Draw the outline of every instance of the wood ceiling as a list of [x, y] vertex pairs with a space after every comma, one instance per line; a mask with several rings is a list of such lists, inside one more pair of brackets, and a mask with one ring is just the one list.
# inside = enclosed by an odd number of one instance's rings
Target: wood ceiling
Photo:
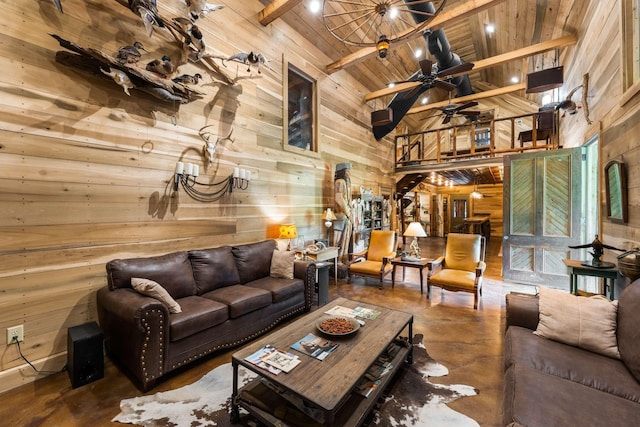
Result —
[[[495, 110], [498, 118], [534, 112], [540, 103], [539, 94], [524, 95], [524, 84], [528, 73], [562, 64], [564, 52], [578, 41], [577, 31], [585, 15], [588, 3], [576, 0], [448, 0], [437, 19], [441, 18], [436, 28], [443, 28], [452, 50], [464, 61], [477, 63], [477, 67], [468, 74], [475, 94], [468, 98], [479, 100], [478, 110]], [[370, 109], [383, 109], [392, 98], [392, 94], [379, 96], [389, 82], [405, 80], [420, 69], [414, 51], [419, 48], [426, 52], [426, 44], [422, 36], [406, 42], [392, 45], [386, 58], [382, 60], [369, 50], [346, 45], [334, 37], [323, 25], [322, 10], [315, 15], [309, 11], [310, 0], [263, 0], [265, 7], [259, 17], [263, 24], [280, 18], [321, 49], [333, 62], [327, 65], [327, 72], [347, 72], [356, 77], [370, 92], [363, 101]], [[412, 129], [435, 125], [423, 119], [433, 113], [431, 103], [447, 101], [446, 91], [432, 89], [426, 92], [429, 96], [429, 104], [421, 105], [418, 101], [399, 125]], [[485, 24], [494, 24], [495, 32], [491, 34], [485, 32]], [[490, 89], [497, 95], [483, 98]], [[520, 81], [514, 85], [511, 77], [517, 77]]]

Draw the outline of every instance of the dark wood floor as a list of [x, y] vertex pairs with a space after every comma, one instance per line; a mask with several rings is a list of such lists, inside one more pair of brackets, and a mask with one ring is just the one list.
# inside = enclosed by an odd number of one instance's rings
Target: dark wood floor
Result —
[[[478, 395], [453, 402], [450, 407], [473, 418], [482, 426], [501, 426], [502, 372], [502, 352], [504, 328], [504, 295], [512, 290], [534, 292], [526, 286], [505, 284], [501, 279], [500, 238], [490, 238], [487, 254], [487, 267], [485, 286], [479, 309], [473, 310], [473, 294], [442, 292], [436, 288], [429, 300], [421, 293], [416, 269], [407, 269], [405, 282], [396, 279], [396, 286], [392, 290], [389, 277], [381, 290], [375, 280], [356, 278], [350, 285], [340, 279], [338, 285], [330, 285], [330, 298], [341, 296], [355, 300], [387, 306], [414, 313], [414, 331], [424, 335], [424, 342], [430, 355], [449, 369], [449, 375], [431, 379], [434, 383], [471, 385], [478, 390]], [[0, 395], [0, 425], [15, 426], [112, 426], [122, 424], [109, 422], [119, 411], [120, 399], [138, 396], [142, 394], [107, 358], [104, 379], [73, 390], [66, 373], [55, 374]], [[220, 364], [230, 362], [231, 351], [195, 364], [162, 382], [149, 393], [173, 389], [192, 383]], [[435, 257], [443, 252], [443, 240], [436, 238], [423, 238], [420, 243], [423, 257]]]

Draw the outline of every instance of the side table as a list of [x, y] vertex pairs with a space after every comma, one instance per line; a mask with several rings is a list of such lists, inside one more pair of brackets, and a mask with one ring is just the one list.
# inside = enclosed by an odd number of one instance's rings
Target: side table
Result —
[[404, 260], [403, 261], [401, 257], [397, 257], [390, 260], [393, 267], [392, 272], [392, 289], [395, 285], [395, 281], [396, 267], [400, 265], [403, 269], [403, 275], [402, 280], [405, 281], [405, 267], [415, 268], [419, 269], [420, 275], [420, 286], [421, 294], [423, 294], [423, 270], [427, 267], [429, 262], [433, 260], [422, 257], [419, 261], [414, 261]]
[[334, 283], [337, 284], [337, 263], [339, 255], [339, 247], [328, 247], [324, 249], [317, 251], [310, 251], [306, 252], [306, 256], [312, 260], [318, 262], [333, 260], [334, 266]]
[[578, 260], [564, 259], [562, 260], [569, 269], [570, 275], [570, 293], [577, 295], [578, 287], [578, 276], [590, 276], [602, 278], [603, 282], [602, 295], [607, 296], [607, 287], [609, 291], [609, 299], [613, 300], [615, 296], [615, 282], [618, 276], [618, 272], [617, 268], [598, 268], [582, 265], [582, 261]]

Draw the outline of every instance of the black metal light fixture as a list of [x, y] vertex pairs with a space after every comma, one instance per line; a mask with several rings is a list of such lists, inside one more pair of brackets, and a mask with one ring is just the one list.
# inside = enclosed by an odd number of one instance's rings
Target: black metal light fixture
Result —
[[213, 202], [219, 200], [227, 194], [232, 193], [234, 189], [239, 189], [244, 190], [248, 188], [251, 177], [251, 171], [235, 167], [232, 174], [217, 182], [206, 183], [197, 181], [199, 174], [199, 165], [190, 163], [177, 162], [173, 188], [177, 192], [181, 184], [187, 194], [194, 199], [203, 202]]

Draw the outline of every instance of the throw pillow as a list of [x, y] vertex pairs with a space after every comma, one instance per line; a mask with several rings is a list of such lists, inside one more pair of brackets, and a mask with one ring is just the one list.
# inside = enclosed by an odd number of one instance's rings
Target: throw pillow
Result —
[[135, 290], [141, 294], [154, 298], [160, 301], [168, 307], [170, 313], [181, 313], [182, 311], [180, 306], [159, 283], [149, 279], [141, 278], [131, 278], [131, 284], [134, 290]]
[[534, 334], [543, 337], [578, 347], [614, 358], [620, 358], [617, 342], [616, 330], [617, 324], [617, 301], [610, 301], [605, 297], [601, 295], [589, 297], [576, 296], [562, 291], [543, 287], [539, 287], [539, 323]]
[[277, 249], [273, 251], [271, 264], [270, 275], [271, 277], [278, 278], [293, 279], [294, 270], [295, 252], [291, 251], [282, 251]]

